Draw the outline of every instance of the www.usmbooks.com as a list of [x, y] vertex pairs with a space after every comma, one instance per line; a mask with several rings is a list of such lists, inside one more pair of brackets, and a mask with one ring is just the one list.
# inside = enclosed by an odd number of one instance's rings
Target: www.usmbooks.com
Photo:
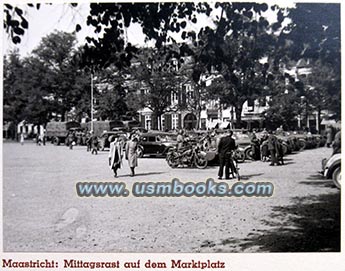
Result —
[[78, 182], [76, 185], [77, 194], [81, 197], [126, 197], [131, 194], [136, 197], [217, 197], [269, 197], [273, 195], [274, 187], [272, 183], [268, 182], [236, 182], [231, 185], [225, 182], [217, 182], [210, 178], [205, 182], [182, 182], [176, 178], [169, 182], [136, 182], [132, 185], [131, 192], [126, 188], [126, 184], [123, 182]]

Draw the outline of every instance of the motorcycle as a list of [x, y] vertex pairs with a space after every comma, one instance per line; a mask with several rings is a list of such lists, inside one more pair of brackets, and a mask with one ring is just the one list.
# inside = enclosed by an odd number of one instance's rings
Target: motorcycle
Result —
[[200, 148], [196, 145], [191, 145], [186, 148], [182, 150], [177, 150], [177, 148], [175, 147], [170, 149], [167, 154], [166, 159], [167, 162], [170, 167], [175, 168], [179, 166], [185, 166], [192, 167], [194, 166], [200, 169], [202, 169], [206, 168], [208, 164], [208, 160], [206, 158], [206, 154], [205, 152], [200, 150]]

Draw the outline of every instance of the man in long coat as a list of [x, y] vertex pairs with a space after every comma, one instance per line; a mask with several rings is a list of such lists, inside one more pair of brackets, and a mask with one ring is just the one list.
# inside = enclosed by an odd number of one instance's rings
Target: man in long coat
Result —
[[131, 140], [129, 140], [126, 144], [126, 158], [128, 161], [129, 166], [131, 170], [131, 174], [132, 178], [135, 174], [134, 168], [138, 166], [137, 147], [138, 149], [138, 139], [136, 135], [134, 134], [131, 135]]
[[268, 149], [270, 152], [271, 161], [270, 166], [281, 165], [278, 161], [278, 155], [277, 157], [278, 151], [278, 140], [276, 136], [271, 132], [269, 135], [268, 140]]
[[218, 146], [219, 164], [220, 162], [218, 174], [218, 179], [222, 179], [224, 166], [225, 166], [225, 178], [228, 179], [230, 178], [231, 157], [231, 152], [236, 149], [236, 145], [235, 141], [232, 137], [233, 131], [229, 130], [226, 136], [222, 137], [219, 142]]
[[111, 141], [110, 146], [109, 157], [108, 155], [109, 161], [109, 168], [112, 169], [114, 173], [114, 177], [117, 177], [117, 171], [120, 167], [121, 168], [123, 153], [123, 146], [121, 141], [120, 141], [118, 136], [112, 136], [110, 140]]

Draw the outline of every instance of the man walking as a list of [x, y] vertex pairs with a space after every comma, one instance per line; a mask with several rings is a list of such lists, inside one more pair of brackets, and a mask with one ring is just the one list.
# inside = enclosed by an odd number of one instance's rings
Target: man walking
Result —
[[235, 141], [232, 137], [233, 133], [231, 130], [228, 130], [227, 135], [221, 138], [218, 147], [219, 162], [220, 164], [219, 166], [218, 179], [222, 179], [224, 166], [225, 166], [225, 179], [230, 179], [230, 177], [231, 155], [232, 151], [236, 149], [236, 146]]
[[109, 138], [110, 144], [110, 149], [108, 158], [109, 160], [109, 168], [113, 170], [115, 179], [117, 176], [117, 170], [121, 168], [123, 153], [123, 147], [122, 142], [117, 135], [114, 135]]
[[137, 149], [138, 147], [138, 139], [134, 133], [130, 136], [130, 140], [126, 143], [126, 160], [128, 160], [128, 162], [131, 172], [131, 177], [134, 177], [135, 173], [135, 167], [139, 166], [138, 165]]

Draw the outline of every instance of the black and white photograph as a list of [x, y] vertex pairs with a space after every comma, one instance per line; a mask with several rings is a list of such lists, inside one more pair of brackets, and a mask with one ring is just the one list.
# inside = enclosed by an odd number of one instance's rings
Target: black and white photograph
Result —
[[70, 2], [8, 2], [3, 3], [2, 158], [2, 248], [3, 253], [230, 253], [317, 253], [322, 254], [341, 253], [341, 4], [325, 2]]

